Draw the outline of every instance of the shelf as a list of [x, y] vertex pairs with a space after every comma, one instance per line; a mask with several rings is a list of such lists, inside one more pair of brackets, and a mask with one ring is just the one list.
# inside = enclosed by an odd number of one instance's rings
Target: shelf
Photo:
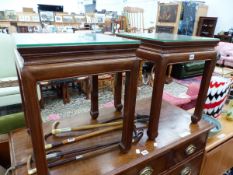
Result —
[[[171, 105], [166, 102], [163, 102], [159, 127], [159, 135], [156, 140], [157, 146], [155, 147], [153, 141], [147, 141], [146, 129], [144, 135], [140, 142], [136, 145], [133, 145], [130, 151], [126, 154], [121, 154], [119, 150], [116, 150], [99, 155], [85, 160], [69, 163], [65, 165], [54, 168], [50, 170], [51, 175], [60, 174], [64, 174], [75, 175], [79, 174], [86, 175], [93, 174], [97, 175], [104, 174], [117, 174], [129, 168], [137, 165], [146, 160], [150, 160], [151, 157], [159, 156], [161, 154], [177, 145], [182, 141], [186, 141], [200, 134], [203, 130], [207, 131], [210, 127], [209, 124], [201, 120], [197, 125], [191, 124], [190, 114], [187, 112], [177, 107]], [[30, 140], [25, 129], [22, 129], [11, 133], [10, 137], [11, 153], [12, 167], [21, 162], [25, 162], [28, 156], [32, 151]], [[75, 148], [102, 142], [118, 139], [122, 136], [120, 131], [115, 133], [111, 133], [74, 144], [67, 146], [61, 147], [59, 148], [65, 150], [76, 147]], [[86, 113], [67, 120], [61, 121], [60, 127], [81, 125], [92, 122], [88, 113]], [[143, 99], [145, 100], [138, 101], [136, 111], [141, 114], [149, 114], [150, 99]], [[118, 116], [122, 114], [114, 112], [114, 108], [106, 108], [101, 110], [98, 120], [102, 120], [111, 118], [111, 116]], [[27, 174], [25, 166], [15, 170], [15, 175]], [[136, 153], [136, 149], [146, 150], [150, 153], [145, 156]], [[51, 123], [46, 123], [44, 126], [44, 132], [48, 133], [51, 127]], [[183, 133], [190, 133], [183, 137]]]

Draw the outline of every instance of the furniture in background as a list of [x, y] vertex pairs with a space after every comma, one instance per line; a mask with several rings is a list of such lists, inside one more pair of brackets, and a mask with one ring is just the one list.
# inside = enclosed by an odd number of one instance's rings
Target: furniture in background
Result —
[[[78, 88], [78, 92], [84, 93], [85, 97], [86, 95], [86, 99], [90, 99], [90, 87], [91, 89], [90, 81], [90, 77], [88, 76], [81, 76], [83, 77], [70, 78], [62, 80], [58, 80], [44, 81], [39, 82], [41, 97], [40, 103], [42, 108], [44, 108], [45, 102], [45, 98], [60, 98], [62, 99], [64, 104], [69, 103], [70, 101], [70, 96], [69, 87], [73, 90]], [[98, 79], [99, 89], [103, 89], [107, 88], [114, 89], [113, 82], [114, 81], [112, 76], [108, 74], [102, 76], [98, 76]]]
[[171, 33], [172, 34], [174, 30], [174, 27], [172, 26], [161, 26], [157, 25], [156, 28], [156, 33]]
[[[148, 141], [146, 135], [147, 129], [144, 130], [144, 134], [139, 143], [133, 145], [129, 152], [121, 155], [119, 149], [104, 152], [104, 153], [81, 160], [78, 160], [50, 169], [50, 174], [88, 175], [92, 174], [99, 175], [107, 174], [110, 175], [144, 175], [161, 174], [165, 175], [172, 174], [186, 174], [199, 175], [208, 132], [211, 127], [208, 123], [202, 120], [195, 125], [190, 123], [190, 115], [188, 112], [167, 103], [163, 101], [161, 112], [161, 117], [159, 131], [159, 135], [155, 141]], [[26, 160], [28, 156], [32, 153], [32, 145], [25, 128], [11, 133], [10, 138], [10, 147], [12, 166], [19, 164], [21, 160]], [[62, 127], [76, 127], [77, 123], [86, 124], [90, 123], [89, 114], [80, 114], [79, 119], [75, 117], [70, 120], [61, 121]], [[150, 99], [145, 99], [137, 102], [136, 113], [140, 113], [148, 114], [150, 107]], [[112, 108], [106, 108], [101, 110], [102, 114], [99, 119], [104, 121], [104, 120], [109, 119], [109, 116], [122, 116], [121, 112], [114, 113]], [[85, 147], [90, 144], [97, 143], [101, 140], [101, 137], [96, 137], [73, 144], [73, 148]], [[15, 175], [27, 174], [27, 167], [23, 166], [16, 169], [13, 173]], [[109, 141], [121, 137], [121, 131], [107, 134]], [[51, 124], [44, 124], [43, 126], [45, 133], [49, 133], [51, 130]], [[61, 150], [66, 150], [66, 147], [61, 147]], [[137, 149], [138, 155], [136, 152]]]
[[21, 103], [21, 99], [16, 70], [14, 60], [14, 53], [15, 45], [11, 36], [7, 34], [0, 34], [0, 64], [0, 107], [12, 105]]
[[[181, 79], [202, 75], [204, 66], [204, 62], [202, 61], [198, 62], [196, 62], [184, 63], [173, 65], [172, 74], [171, 72], [172, 77], [176, 78]], [[217, 18], [213, 17], [204, 17], [200, 16], [199, 19], [196, 35], [198, 36], [209, 37], [213, 37], [215, 28], [217, 22]]]
[[232, 43], [233, 41], [233, 36], [232, 35], [228, 35], [227, 33], [227, 35], [223, 34], [224, 35], [218, 34], [219, 35], [214, 35], [215, 38], [219, 38], [221, 40], [219, 41]]
[[[169, 33], [185, 35], [194, 35], [196, 34], [199, 18], [201, 16], [205, 16], [207, 15], [208, 7], [204, 3], [192, 1], [192, 2], [185, 1], [187, 2], [180, 2], [162, 3], [158, 2], [157, 20], [156, 27], [156, 32], [159, 33]], [[175, 65], [170, 65], [167, 71], [167, 78], [166, 82], [168, 83], [172, 81], [171, 74], [174, 75], [174, 74], [181, 78], [190, 77], [202, 74], [203, 70], [201, 68], [205, 66], [200, 62], [201, 63], [184, 63]], [[174, 69], [173, 71], [173, 66], [174, 66], [175, 71]], [[191, 69], [189, 70], [187, 72], [187, 69]], [[197, 66], [197, 64], [199, 65], [201, 66]], [[193, 72], [194, 74], [191, 73]]]
[[198, 27], [197, 29], [196, 36], [210, 37], [214, 37], [214, 33], [217, 22], [217, 17], [206, 17], [200, 16], [202, 17], [199, 17]]
[[220, 42], [216, 48], [216, 50], [219, 56], [219, 60], [217, 62], [218, 65], [223, 66], [229, 67], [233, 68], [233, 43], [221, 42]]
[[[156, 28], [156, 32], [164, 32], [165, 29], [171, 33], [175, 34], [178, 32], [178, 28], [179, 18], [181, 11], [181, 3], [162, 3], [158, 2], [157, 17]], [[163, 29], [162, 31], [160, 30]]]
[[[115, 76], [114, 104], [117, 111], [121, 111], [123, 106], [121, 102], [122, 82], [122, 72], [126, 72], [125, 89], [122, 135], [120, 144], [122, 151], [127, 152], [131, 148], [134, 125], [134, 120], [136, 97], [137, 83], [139, 60], [136, 56], [135, 53], [140, 43], [139, 41], [132, 40], [100, 34], [93, 33], [89, 34], [77, 35], [74, 39], [74, 34], [14, 34], [17, 46], [16, 59], [19, 80], [21, 86], [26, 125], [30, 132], [31, 138], [37, 171], [37, 173], [45, 175], [49, 174], [47, 162], [45, 155], [44, 137], [42, 127], [40, 111], [37, 98], [37, 93], [35, 89], [37, 82], [41, 81], [67, 78], [85, 75], [91, 75], [91, 109], [90, 113], [93, 119], [97, 119], [99, 114], [98, 101], [98, 74], [114, 72]], [[56, 41], [54, 44], [54, 37], [56, 37]], [[92, 120], [87, 118], [87, 120]]]
[[123, 12], [124, 16], [126, 16], [127, 20], [127, 32], [137, 33], [144, 32], [144, 10], [142, 8], [134, 7], [124, 7]]
[[[73, 82], [73, 80], [67, 79], [68, 80], [64, 79], [66, 80], [50, 81], [43, 81], [39, 82], [41, 97], [41, 107], [44, 107], [44, 98], [46, 97], [50, 97], [55, 98], [53, 97], [58, 97], [63, 99], [63, 103], [65, 104], [70, 102], [69, 94], [68, 89], [68, 84]], [[52, 89], [56, 91], [55, 94], [52, 94]]]
[[175, 78], [180, 79], [188, 78], [200, 75], [202, 75], [202, 72], [203, 74], [205, 64], [204, 61], [197, 61], [193, 62], [187, 63], [176, 64], [172, 66], [171, 76]]
[[216, 62], [216, 52], [214, 47], [218, 44], [219, 40], [214, 38], [207, 38], [195, 37], [179, 35], [166, 34], [162, 33], [154, 34], [142, 34], [126, 33], [118, 34], [118, 36], [129, 38], [141, 40], [142, 44], [140, 46], [137, 51], [137, 56], [145, 60], [149, 60], [155, 63], [155, 75], [153, 87], [152, 98], [150, 113], [150, 118], [148, 130], [148, 135], [150, 140], [154, 140], [158, 134], [158, 126], [160, 115], [160, 111], [165, 80], [166, 80], [166, 73], [168, 65], [182, 62], [199, 61], [205, 61], [205, 63], [203, 75], [198, 96], [194, 114], [190, 117], [193, 123], [197, 123], [201, 118], [203, 107], [208, 89], [210, 81]]
[[[20, 91], [17, 74], [16, 72], [15, 61], [15, 57], [14, 52], [16, 47], [11, 35], [7, 34], [0, 34], [0, 63], [1, 61], [0, 68], [0, 107], [6, 107], [12, 105], [17, 105], [21, 104], [21, 96]], [[38, 96], [39, 101], [41, 98], [40, 92], [39, 90], [39, 86], [37, 86]]]
[[194, 35], [196, 34], [199, 18], [201, 16], [207, 16], [208, 6], [201, 2], [197, 2], [193, 1], [191, 2], [185, 1], [187, 2], [174, 2], [164, 3], [158, 2], [157, 16], [156, 25], [156, 32], [163, 32], [177, 34], [190, 35]]

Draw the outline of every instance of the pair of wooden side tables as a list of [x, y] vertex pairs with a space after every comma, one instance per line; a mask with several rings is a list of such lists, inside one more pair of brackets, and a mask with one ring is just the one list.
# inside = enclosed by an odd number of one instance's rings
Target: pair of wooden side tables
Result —
[[[114, 104], [117, 111], [121, 111], [123, 106], [123, 125], [121, 141], [120, 145], [123, 152], [128, 152], [131, 146], [134, 123], [137, 85], [137, 80], [139, 69], [140, 58], [154, 62], [156, 66], [152, 97], [150, 111], [150, 116], [148, 128], [148, 136], [150, 140], [154, 140], [158, 134], [158, 126], [162, 101], [162, 95], [166, 74], [167, 65], [183, 62], [199, 60], [206, 60], [205, 68], [198, 97], [195, 111], [191, 118], [193, 123], [197, 123], [201, 119], [202, 111], [202, 107], [205, 101], [209, 83], [216, 61], [216, 53], [214, 49], [218, 42], [218, 39], [174, 35], [166, 34], [118, 34], [119, 37], [110, 36], [92, 33], [94, 34], [15, 34], [14, 37], [17, 45], [16, 58], [17, 71], [20, 84], [20, 88], [28, 132], [30, 133], [37, 171], [38, 174], [45, 175], [49, 174], [45, 154], [44, 139], [39, 104], [37, 96], [36, 86], [38, 82], [47, 80], [68, 78], [86, 75], [92, 75], [91, 100], [91, 117], [96, 120], [99, 114], [98, 105], [98, 74], [107, 73], [115, 73], [114, 98]], [[122, 84], [122, 72], [126, 72], [124, 106], [121, 102]]]

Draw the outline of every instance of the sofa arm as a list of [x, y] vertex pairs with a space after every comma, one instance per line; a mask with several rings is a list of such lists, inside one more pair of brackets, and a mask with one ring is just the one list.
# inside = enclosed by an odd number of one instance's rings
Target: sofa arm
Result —
[[2, 116], [0, 118], [0, 134], [2, 134], [9, 133], [9, 132], [18, 128], [21, 128], [25, 126], [24, 113], [22, 112], [18, 113], [16, 113], [8, 115]]

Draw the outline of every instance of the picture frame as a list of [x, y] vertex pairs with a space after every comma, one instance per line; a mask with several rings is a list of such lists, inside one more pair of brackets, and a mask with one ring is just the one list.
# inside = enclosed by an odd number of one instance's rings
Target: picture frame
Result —
[[160, 5], [159, 14], [158, 21], [160, 22], [175, 23], [176, 21], [178, 9], [178, 4], [163, 4], [165, 5]]
[[31, 16], [31, 20], [34, 22], [40, 22], [40, 19], [38, 15], [33, 15], [35, 16]]
[[96, 22], [99, 23], [104, 23], [105, 19], [105, 14], [95, 14]]
[[27, 21], [25, 22], [29, 21], [28, 22], [32, 20], [31, 19], [30, 16], [26, 15], [24, 17], [24, 21]]
[[40, 17], [41, 22], [54, 22], [54, 12], [48, 11], [39, 11]]
[[174, 30], [174, 27], [172, 26], [161, 26], [157, 25], [156, 28], [156, 33], [171, 33], [172, 34]]
[[62, 17], [63, 16], [55, 16], [55, 22], [62, 23], [63, 22]]
[[18, 21], [25, 21], [24, 15], [18, 15]]
[[72, 16], [65, 15], [64, 17], [63, 15], [63, 22], [66, 23], [73, 23], [74, 21]]
[[4, 11], [0, 11], [0, 20], [5, 20], [5, 12]]
[[84, 16], [74, 16], [75, 21], [78, 23], [85, 23], [86, 21], [86, 17]]
[[17, 19], [16, 11], [14, 10], [5, 10], [4, 15], [5, 15], [5, 19], [12, 21], [16, 21]]

